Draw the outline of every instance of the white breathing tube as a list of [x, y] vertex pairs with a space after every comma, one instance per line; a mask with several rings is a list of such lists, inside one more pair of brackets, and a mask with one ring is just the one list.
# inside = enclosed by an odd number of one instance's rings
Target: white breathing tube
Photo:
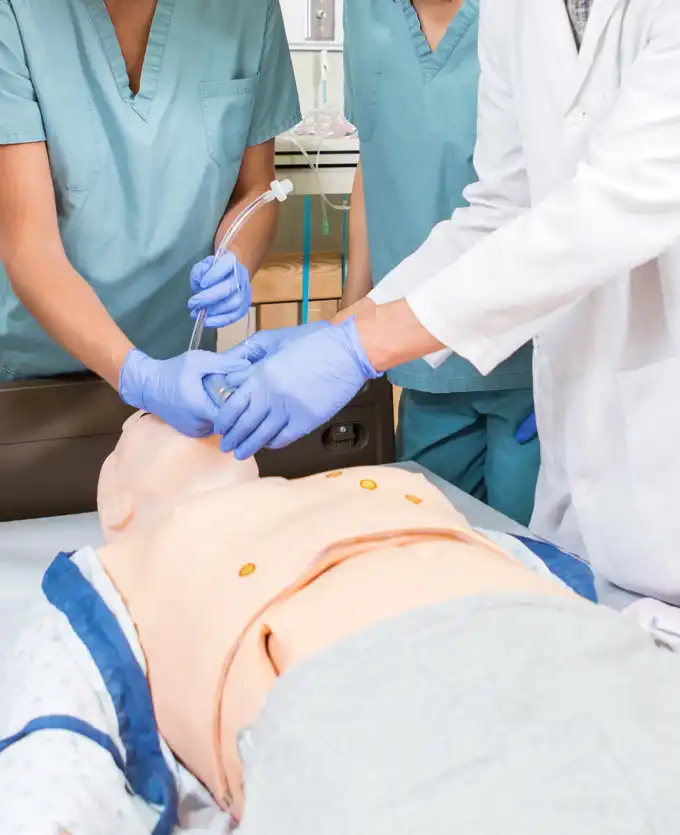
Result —
[[296, 147], [305, 159], [309, 167], [315, 176], [320, 197], [322, 201], [322, 206], [327, 206], [336, 211], [349, 211], [350, 207], [345, 204], [341, 205], [335, 204], [329, 199], [325, 192], [321, 175], [321, 156], [323, 149], [323, 142], [326, 137], [320, 139], [318, 148], [316, 152], [316, 161], [313, 160], [310, 154], [299, 140], [298, 136], [303, 135], [291, 131], [285, 135]]
[[[270, 190], [259, 196], [240, 213], [230, 225], [221, 242], [216, 252], [213, 264], [217, 262], [227, 252], [234, 239], [243, 226], [261, 207], [274, 201], [284, 202], [294, 189], [292, 182], [288, 179], [280, 181], [273, 181], [270, 186]], [[198, 314], [193, 330], [188, 350], [195, 350], [199, 348], [204, 329], [207, 310], [202, 308]]]

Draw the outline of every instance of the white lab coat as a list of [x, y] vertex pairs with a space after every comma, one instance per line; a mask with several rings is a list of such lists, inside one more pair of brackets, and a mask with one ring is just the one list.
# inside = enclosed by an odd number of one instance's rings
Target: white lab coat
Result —
[[465, 192], [470, 205], [437, 227], [423, 246], [382, 282], [371, 295], [378, 304], [405, 296], [420, 322], [443, 343], [487, 373], [530, 338], [535, 342], [534, 378], [542, 461], [533, 526], [537, 532], [589, 558], [596, 569], [625, 588], [680, 604], [680, 0], [595, 0], [581, 50], [577, 51], [563, 0], [481, 0], [479, 132], [475, 161], [480, 181]]

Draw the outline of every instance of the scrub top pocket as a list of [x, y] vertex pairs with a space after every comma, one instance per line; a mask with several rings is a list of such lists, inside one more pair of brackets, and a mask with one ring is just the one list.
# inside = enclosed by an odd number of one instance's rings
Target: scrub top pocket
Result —
[[199, 90], [209, 158], [221, 168], [226, 168], [241, 163], [244, 149], [248, 143], [248, 139], [255, 106], [259, 77], [255, 76], [251, 78], [225, 81], [205, 81], [200, 83]]
[[103, 143], [90, 102], [61, 99], [52, 106], [57, 110], [70, 114], [68, 118], [53, 119], [53, 128], [47, 142], [47, 146], [59, 217], [71, 220], [80, 212], [92, 187], [95, 178], [102, 168], [103, 156]]

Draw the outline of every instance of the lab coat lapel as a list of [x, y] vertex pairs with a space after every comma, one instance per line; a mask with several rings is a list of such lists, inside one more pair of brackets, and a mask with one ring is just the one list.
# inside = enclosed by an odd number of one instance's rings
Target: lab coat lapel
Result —
[[536, 20], [536, 35], [535, 46], [540, 56], [540, 65], [536, 70], [545, 74], [549, 81], [552, 99], [558, 104], [559, 112], [566, 112], [574, 98], [575, 77], [577, 72], [578, 52], [566, 8], [565, 0], [530, 0], [527, 4], [528, 20], [532, 17]]
[[588, 76], [598, 55], [600, 44], [605, 34], [609, 23], [618, 7], [624, 4], [628, 0], [594, 0], [589, 20], [586, 28], [577, 63], [577, 70], [574, 76], [573, 96], [567, 105], [567, 109], [573, 104]]

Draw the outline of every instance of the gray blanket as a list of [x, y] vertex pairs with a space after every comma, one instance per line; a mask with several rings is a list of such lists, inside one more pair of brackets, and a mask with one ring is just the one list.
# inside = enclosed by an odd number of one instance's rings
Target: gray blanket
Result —
[[244, 746], [246, 813], [238, 835], [606, 835], [678, 835], [680, 828], [680, 658], [656, 647], [648, 636], [614, 612], [576, 600], [497, 597], [465, 600], [408, 614], [347, 639], [284, 674], [271, 693], [262, 716]]

